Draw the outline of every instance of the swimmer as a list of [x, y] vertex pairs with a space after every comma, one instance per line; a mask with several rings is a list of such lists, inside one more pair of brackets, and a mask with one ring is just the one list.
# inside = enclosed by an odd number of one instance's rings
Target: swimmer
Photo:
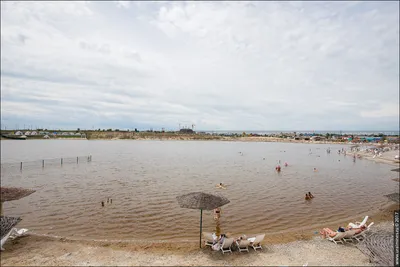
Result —
[[316, 168], [312, 169], [315, 171], [313, 172], [317, 172], [317, 169]]
[[221, 183], [220, 183], [216, 185], [216, 187], [222, 189], [226, 189], [225, 185], [224, 185]]
[[289, 166], [288, 165], [287, 161], [286, 163], [285, 161], [285, 167]]
[[276, 171], [279, 172], [281, 171], [281, 167], [279, 166], [280, 165], [276, 166]]
[[308, 194], [310, 198], [314, 198], [314, 196], [310, 193], [312, 192], [308, 192]]
[[310, 200], [311, 198], [306, 192], [305, 199], [306, 200]]

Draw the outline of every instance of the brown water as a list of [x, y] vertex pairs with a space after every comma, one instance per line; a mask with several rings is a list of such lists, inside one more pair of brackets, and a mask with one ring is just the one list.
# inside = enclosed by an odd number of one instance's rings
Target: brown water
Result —
[[[93, 162], [71, 163], [61, 166], [54, 164], [43, 168], [27, 167], [21, 172], [16, 168], [2, 167], [1, 186], [17, 186], [36, 189], [36, 193], [18, 201], [6, 202], [3, 207], [5, 215], [23, 217], [18, 227], [25, 227], [36, 233], [87, 239], [173, 241], [198, 240], [200, 211], [178, 207], [176, 196], [195, 191], [202, 191], [226, 196], [231, 202], [223, 207], [220, 223], [221, 231], [236, 234], [253, 234], [261, 232], [268, 234], [282, 233], [302, 229], [312, 232], [331, 222], [344, 223], [350, 218], [367, 216], [390, 202], [383, 195], [396, 191], [390, 166], [365, 160], [353, 161], [350, 156], [337, 155], [336, 151], [344, 146], [273, 143], [203, 141], [101, 141], [65, 140], [44, 140], [14, 141], [1, 141], [2, 163], [65, 157], [73, 157], [91, 154]], [[215, 231], [216, 224], [211, 211], [203, 211], [203, 231]], [[283, 167], [280, 175], [274, 171], [278, 160], [289, 162], [289, 167]], [[304, 196], [310, 190], [316, 197], [311, 201], [305, 201]], [[215, 184], [221, 182], [228, 185], [226, 190], [215, 189]], [[112, 198], [112, 204], [100, 205], [108, 197]], [[326, 153], [326, 147], [331, 147], [331, 154]], [[319, 171], [313, 172], [315, 166]]]

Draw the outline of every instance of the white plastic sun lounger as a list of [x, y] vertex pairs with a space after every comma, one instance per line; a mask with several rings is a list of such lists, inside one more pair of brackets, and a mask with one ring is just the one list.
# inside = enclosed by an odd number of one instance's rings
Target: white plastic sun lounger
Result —
[[353, 228], [359, 228], [365, 225], [366, 224], [369, 217], [367, 216], [366, 215], [364, 219], [361, 223], [357, 222], [355, 224], [353, 223], [349, 223], [349, 226]]
[[231, 248], [232, 243], [233, 245], [234, 239], [232, 238], [225, 238], [222, 245], [220, 249], [224, 255], [225, 252], [229, 252], [232, 253]]
[[251, 241], [250, 242], [250, 246], [256, 251], [258, 249], [262, 249], [262, 247], [260, 243], [263, 240], [265, 236], [265, 234], [260, 234], [262, 235], [257, 235], [256, 237], [248, 238], [247, 240]]
[[4, 250], [3, 246], [9, 238], [13, 239], [17, 237], [23, 236], [28, 230], [26, 229], [21, 229], [17, 230], [17, 228], [13, 228], [1, 239], [0, 246], [0, 250], [2, 251]]
[[349, 230], [345, 232], [347, 234], [343, 237], [343, 241], [346, 243], [349, 242], [353, 242], [353, 236], [357, 235], [356, 234], [357, 229], [356, 231], [355, 229], [353, 230]]
[[240, 241], [236, 241], [237, 249], [238, 247], [239, 252], [245, 251], [249, 252], [248, 248], [250, 244], [250, 241], [248, 240], [238, 240]]
[[327, 239], [330, 241], [334, 242], [336, 244], [340, 243], [344, 244], [342, 239], [346, 236], [346, 232], [337, 232], [337, 234], [333, 237], [328, 236]]
[[366, 233], [370, 230], [371, 226], [375, 223], [373, 222], [371, 222], [367, 227], [366, 229], [361, 232], [357, 234], [352, 237], [354, 240], [361, 241], [365, 238]]
[[215, 240], [212, 234], [212, 233], [207, 232], [203, 232], [203, 235], [205, 239], [205, 246], [210, 246], [211, 248], [214, 243], [214, 239]]

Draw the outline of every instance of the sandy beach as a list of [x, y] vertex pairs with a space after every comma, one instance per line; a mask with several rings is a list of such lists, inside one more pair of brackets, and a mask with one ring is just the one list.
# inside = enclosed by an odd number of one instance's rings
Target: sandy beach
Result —
[[[222, 255], [221, 251], [213, 251], [209, 248], [198, 249], [198, 243], [145, 243], [141, 244], [126, 242], [87, 241], [77, 241], [51, 237], [33, 235], [29, 235], [8, 241], [4, 247], [5, 251], [1, 251], [1, 266], [102, 266], [106, 265], [125, 266], [224, 266], [228, 265], [241, 266], [301, 266], [306, 263], [310, 266], [372, 266], [368, 259], [353, 243], [336, 244], [321, 238], [318, 233], [312, 237], [297, 235], [296, 238], [301, 240], [292, 241], [293, 238], [284, 237], [280, 239], [266, 239], [262, 244], [263, 250], [240, 253], [236, 251], [231, 254]], [[376, 223], [372, 231], [393, 231], [393, 210], [398, 209], [398, 205], [394, 204], [372, 218]]]

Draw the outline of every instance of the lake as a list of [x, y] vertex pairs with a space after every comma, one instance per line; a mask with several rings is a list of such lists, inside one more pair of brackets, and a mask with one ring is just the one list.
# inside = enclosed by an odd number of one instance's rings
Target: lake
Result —
[[[36, 233], [61, 236], [78, 239], [117, 240], [143, 240], [177, 242], [198, 240], [200, 211], [180, 208], [176, 200], [178, 195], [199, 191], [215, 194], [221, 194], [229, 199], [230, 203], [222, 207], [220, 226], [222, 231], [234, 234], [254, 234], [262, 232], [267, 234], [286, 233], [296, 230], [314, 231], [333, 222], [344, 222], [357, 216], [361, 219], [388, 204], [388, 200], [383, 194], [392, 193], [396, 185], [392, 180], [391, 166], [366, 160], [353, 161], [352, 157], [335, 153], [342, 145], [207, 141], [143, 141], [121, 140], [110, 141], [96, 140], [1, 140], [2, 186], [13, 186], [37, 189], [35, 193], [21, 200], [3, 203], [3, 213], [9, 216], [21, 216], [22, 220], [18, 225]], [[203, 231], [215, 231], [216, 226], [212, 211], [203, 211]], [[93, 155], [92, 162], [68, 160], [61, 166], [59, 158]], [[316, 198], [305, 202], [304, 194], [310, 190]], [[227, 185], [227, 190], [216, 189], [215, 185], [221, 182]], [[281, 159], [282, 172], [278, 174], [274, 168]], [[24, 170], [19, 170], [19, 161], [35, 162], [24, 164]], [[45, 161], [45, 167], [41, 168], [41, 159], [58, 159], [53, 161]], [[106, 198], [112, 198], [112, 203], [106, 203]], [[288, 162], [289, 167], [283, 167], [284, 162]], [[331, 154], [325, 153], [330, 146]], [[101, 207], [101, 201], [105, 201], [105, 206]]]

